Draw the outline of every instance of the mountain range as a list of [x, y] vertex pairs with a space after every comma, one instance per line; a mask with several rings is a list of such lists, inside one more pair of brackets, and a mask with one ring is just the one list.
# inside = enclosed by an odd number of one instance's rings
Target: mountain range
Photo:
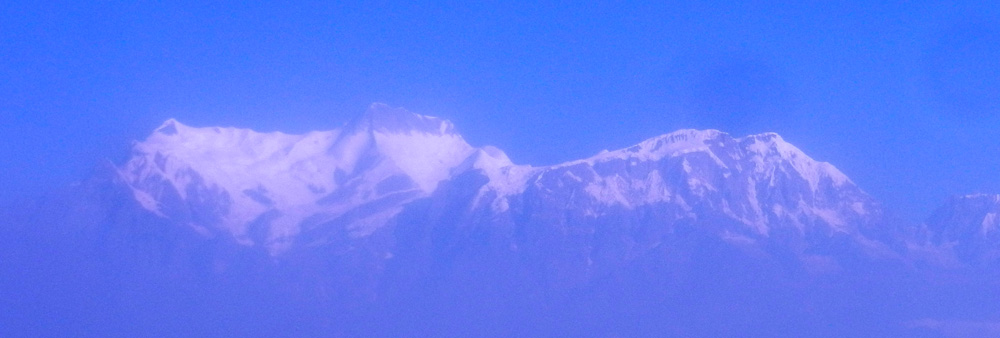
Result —
[[[13, 292], [2, 298], [26, 317], [44, 319], [8, 326], [8, 333], [57, 332], [99, 336], [144, 334], [192, 336], [491, 336], [495, 335], [670, 336], [843, 336], [953, 335], [957, 332], [1000, 333], [990, 316], [1000, 314], [995, 290], [1000, 284], [1000, 194], [977, 194], [952, 198], [920, 225], [898, 219], [830, 163], [817, 161], [775, 133], [735, 137], [717, 130], [680, 130], [587, 158], [549, 166], [515, 165], [500, 148], [470, 146], [449, 121], [374, 103], [367, 112], [338, 129], [295, 135], [216, 127], [192, 127], [170, 119], [133, 147], [127, 162], [103, 164], [94, 176], [62, 194], [8, 216], [13, 242], [4, 246], [7, 289], [38, 296], [29, 301]], [[48, 292], [54, 284], [73, 292], [70, 298]], [[48, 332], [34, 327], [71, 321]]]

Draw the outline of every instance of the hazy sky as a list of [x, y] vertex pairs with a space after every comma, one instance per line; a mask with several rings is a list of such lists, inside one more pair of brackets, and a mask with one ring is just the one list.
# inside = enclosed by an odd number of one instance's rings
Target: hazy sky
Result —
[[176, 1], [85, 4], [80, 1], [7, 1], [0, 2], [0, 133], [5, 141], [0, 149], [0, 200], [36, 195], [87, 177], [102, 158], [120, 162], [128, 153], [131, 140], [140, 139], [170, 116], [194, 126], [222, 125], [297, 132], [338, 127], [376, 101], [450, 119], [473, 145], [493, 144], [507, 151], [515, 162], [542, 165], [590, 156], [601, 150], [619, 148], [681, 128], [713, 128], [739, 135], [775, 130], [816, 159], [831, 162], [894, 211], [911, 220], [922, 219], [948, 195], [1000, 191], [1000, 10], [994, 1], [974, 3], [891, 1], [830, 2], [692, 3], [660, 1], [622, 5], [579, 5], [564, 1], [530, 5], [507, 1], [470, 5], [467, 1], [433, 4], [351, 3], [332, 1], [293, 5], [239, 1], [215, 4]]

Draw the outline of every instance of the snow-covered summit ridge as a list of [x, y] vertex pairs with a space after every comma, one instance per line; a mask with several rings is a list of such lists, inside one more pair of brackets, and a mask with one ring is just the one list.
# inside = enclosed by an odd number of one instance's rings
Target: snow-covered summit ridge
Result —
[[837, 186], [851, 183], [850, 179], [831, 164], [814, 160], [792, 144], [788, 143], [779, 134], [771, 132], [734, 138], [727, 133], [712, 129], [706, 130], [684, 129], [648, 139], [634, 146], [615, 151], [603, 152], [586, 160], [569, 162], [567, 164], [582, 162], [591, 163], [616, 159], [625, 159], [647, 161], [656, 161], [668, 157], [674, 157], [693, 152], [703, 152], [709, 154], [720, 166], [730, 169], [744, 170], [742, 167], [729, 168], [734, 164], [720, 159], [726, 157], [737, 160], [751, 159], [756, 166], [752, 169], [762, 173], [770, 169], [769, 164], [785, 162], [789, 164], [808, 181], [813, 189], [818, 189], [821, 180], [829, 179]]
[[[718, 212], [765, 235], [774, 223], [790, 223], [801, 228], [820, 222], [842, 231], [875, 209], [870, 199], [833, 166], [814, 160], [773, 132], [736, 138], [717, 130], [682, 130], [651, 138], [629, 148], [603, 152], [590, 158], [552, 166], [536, 167], [514, 164], [502, 150], [488, 146], [480, 148], [469, 146], [450, 121], [376, 103], [360, 116], [337, 129], [296, 135], [274, 132], [263, 133], [241, 128], [191, 127], [170, 118], [143, 141], [135, 143], [133, 157], [118, 170], [123, 181], [128, 184], [141, 206], [153, 213], [189, 226], [207, 235], [226, 234], [245, 244], [260, 244], [278, 252], [294, 244], [298, 234], [334, 224], [355, 236], [364, 236], [392, 221], [408, 202], [434, 194], [440, 183], [472, 171], [487, 178], [475, 197], [471, 205], [488, 207], [493, 213], [505, 213], [525, 198], [590, 196], [587, 209], [597, 205], [620, 205], [630, 208], [641, 205], [672, 205], [681, 217]], [[590, 210], [583, 213], [597, 215], [600, 211]]]
[[699, 130], [685, 129], [648, 139], [633, 146], [613, 151], [604, 151], [590, 158], [566, 163], [547, 168], [535, 182], [540, 187], [551, 190], [567, 185], [580, 185], [597, 203], [632, 208], [644, 205], [663, 205], [675, 207], [693, 217], [719, 213], [724, 217], [746, 225], [756, 233], [765, 234], [775, 224], [791, 224], [800, 230], [815, 224], [840, 232], [853, 232], [855, 225], [872, 218], [879, 206], [840, 171], [828, 163], [816, 161], [774, 133], [766, 133], [737, 138], [717, 130]]
[[[409, 201], [433, 192], [439, 182], [450, 177], [450, 171], [478, 151], [467, 144], [449, 121], [413, 113], [381, 104], [373, 104], [365, 114], [339, 129], [294, 135], [277, 132], [263, 133], [241, 128], [191, 127], [172, 119], [167, 120], [143, 141], [134, 145], [132, 158], [119, 169], [120, 176], [132, 189], [138, 202], [145, 208], [158, 215], [187, 223], [205, 234], [221, 231], [232, 235], [245, 244], [264, 242], [268, 245], [282, 246], [301, 230], [306, 219], [313, 223], [335, 220], [364, 205], [366, 211], [346, 222], [353, 233], [363, 235], [384, 224]], [[265, 238], [249, 238], [248, 226], [263, 223], [268, 230]]]
[[449, 121], [436, 117], [423, 115], [410, 112], [402, 108], [392, 107], [383, 103], [373, 103], [364, 114], [349, 123], [345, 129], [352, 130], [367, 130], [386, 133], [403, 133], [407, 134], [420, 133], [435, 135], [458, 135], [453, 124]]

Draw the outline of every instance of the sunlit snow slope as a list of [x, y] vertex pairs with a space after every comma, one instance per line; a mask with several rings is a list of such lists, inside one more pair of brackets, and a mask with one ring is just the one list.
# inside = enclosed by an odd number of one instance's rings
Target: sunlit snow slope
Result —
[[477, 151], [468, 145], [448, 121], [411, 113], [374, 103], [363, 116], [340, 129], [291, 136], [278, 132], [266, 133], [234, 128], [194, 128], [169, 119], [144, 141], [135, 144], [132, 158], [120, 169], [120, 175], [131, 187], [138, 202], [152, 213], [187, 224], [208, 236], [219, 233], [230, 235], [241, 243], [265, 245], [278, 252], [303, 228], [341, 218], [353, 234], [363, 236], [380, 226], [401, 210], [403, 204], [432, 192], [440, 181], [449, 178], [449, 171]]
[[132, 158], [118, 169], [120, 177], [130, 187], [137, 202], [149, 212], [192, 228], [206, 236], [230, 236], [240, 244], [264, 246], [276, 255], [294, 244], [296, 235], [315, 226], [334, 224], [345, 227], [353, 237], [363, 237], [392, 221], [408, 202], [433, 194], [440, 183], [466, 173], [477, 173], [487, 179], [467, 206], [502, 218], [505, 213], [525, 213], [525, 209], [511, 210], [511, 203], [532, 198], [547, 201], [547, 207], [573, 209], [595, 218], [611, 208], [629, 209], [645, 205], [659, 206], [673, 214], [668, 220], [722, 218], [742, 226], [724, 234], [738, 241], [768, 235], [776, 226], [799, 232], [818, 229], [827, 233], [853, 234], [880, 208], [832, 164], [815, 161], [774, 133], [735, 138], [716, 130], [683, 130], [655, 137], [628, 148], [549, 167], [514, 165], [502, 151], [493, 147], [474, 148], [465, 142], [450, 122], [374, 103], [364, 115], [340, 129], [297, 135], [232, 128], [194, 128], [169, 119], [149, 137], [135, 145]]

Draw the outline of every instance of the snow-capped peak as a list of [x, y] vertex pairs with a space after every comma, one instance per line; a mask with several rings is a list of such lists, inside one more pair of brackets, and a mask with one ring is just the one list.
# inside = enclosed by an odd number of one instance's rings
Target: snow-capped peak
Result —
[[156, 132], [161, 133], [167, 135], [174, 135], [179, 133], [179, 128], [183, 128], [186, 127], [174, 119], [170, 118], [164, 122], [157, 128], [156, 127]]
[[[600, 203], [631, 208], [643, 205], [667, 203], [693, 213], [697, 204], [705, 205], [751, 227], [757, 233], [766, 234], [770, 223], [790, 222], [800, 228], [818, 222], [839, 232], [850, 232], [853, 221], [867, 217], [870, 211], [877, 209], [872, 200], [852, 183], [845, 175], [828, 163], [816, 161], [773, 132], [736, 138], [717, 130], [699, 130], [685, 129], [648, 139], [634, 146], [614, 151], [605, 151], [587, 159], [569, 162], [546, 169], [541, 182], [549, 182], [557, 186], [583, 184], [584, 190]], [[564, 176], [565, 180], [548, 181], [551, 176]]]
[[[620, 159], [629, 158], [647, 160], [656, 160], [668, 156], [673, 156], [687, 152], [708, 150], [711, 141], [716, 139], [722, 135], [729, 135], [717, 130], [705, 130], [684, 129], [648, 139], [628, 148], [615, 151], [607, 151], [582, 161], [598, 161], [615, 158]], [[572, 164], [578, 161], [566, 163]]]
[[370, 140], [378, 152], [413, 179], [424, 192], [431, 193], [438, 183], [449, 176], [449, 169], [461, 164], [474, 150], [455, 129], [451, 122], [443, 119], [412, 113], [401, 108], [394, 108], [379, 102], [371, 105], [364, 115], [349, 124], [342, 137], [352, 143], [356, 143], [358, 139]]
[[369, 130], [384, 133], [402, 133], [406, 134], [421, 133], [440, 136], [449, 135], [457, 135], [454, 126], [450, 121], [435, 117], [422, 115], [410, 112], [402, 108], [394, 107], [381, 103], [372, 103], [364, 114], [350, 123], [347, 129], [352, 130]]
[[[715, 160], [722, 167], [729, 168], [731, 160], [751, 159], [759, 172], [764, 173], [774, 169], [770, 166], [776, 163], [788, 163], [816, 191], [823, 180], [828, 179], [837, 187], [851, 182], [845, 175], [829, 163], [816, 161], [788, 142], [776, 133], [763, 133], [735, 139], [728, 134], [714, 129], [704, 130], [684, 129], [648, 139], [634, 146], [616, 151], [603, 152], [583, 161], [591, 163], [615, 159], [626, 159], [648, 161], [653, 161], [694, 152], [703, 152]], [[725, 162], [722, 158], [731, 158]], [[574, 164], [580, 161], [566, 163]]]
[[[363, 235], [375, 230], [394, 216], [406, 202], [433, 192], [439, 182], [448, 178], [451, 170], [474, 152], [448, 121], [416, 114], [376, 103], [362, 116], [344, 128], [293, 135], [278, 132], [262, 133], [247, 129], [211, 127], [199, 128], [187, 126], [173, 119], [167, 120], [143, 141], [135, 144], [132, 157], [119, 171], [141, 205], [155, 214], [181, 221], [206, 234], [220, 231], [230, 234], [241, 242], [265, 244], [275, 250], [287, 246], [303, 228], [336, 219], [361, 206], [365, 206], [366, 212], [352, 214], [355, 219], [347, 226], [352, 234]], [[249, 230], [250, 224], [266, 224], [266, 236], [254, 238]]]
[[735, 140], [746, 150], [748, 155], [753, 156], [762, 160], [770, 156], [777, 156], [791, 165], [802, 177], [808, 181], [814, 190], [818, 188], [823, 180], [828, 179], [836, 186], [852, 183], [849, 178], [829, 163], [816, 161], [807, 155], [798, 148], [787, 142], [779, 135], [775, 133], [764, 133], [750, 136]]

